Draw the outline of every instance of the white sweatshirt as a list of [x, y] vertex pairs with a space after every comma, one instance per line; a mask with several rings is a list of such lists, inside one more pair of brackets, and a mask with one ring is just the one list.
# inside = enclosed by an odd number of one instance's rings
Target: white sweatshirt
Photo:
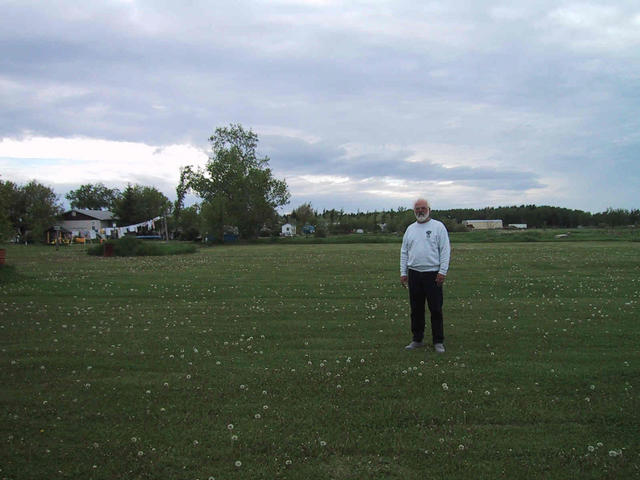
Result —
[[448, 234], [446, 228], [442, 222], [430, 218], [429, 222], [421, 223], [415, 222], [408, 227], [404, 235], [401, 250], [400, 266], [401, 276], [406, 276], [408, 268], [421, 272], [436, 271], [446, 276], [448, 270], [450, 258], [450, 246]]

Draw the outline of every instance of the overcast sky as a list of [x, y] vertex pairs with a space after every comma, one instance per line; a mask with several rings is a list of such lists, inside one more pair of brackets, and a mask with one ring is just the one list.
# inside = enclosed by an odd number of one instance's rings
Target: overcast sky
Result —
[[351, 1], [311, 0], [213, 1], [54, 1], [0, 0], [0, 179], [22, 184], [34, 179], [53, 188], [62, 197], [85, 182], [123, 188], [128, 182], [154, 186], [174, 200], [181, 165], [205, 165], [210, 147], [207, 140], [217, 127], [237, 122], [259, 134], [258, 154], [268, 156], [275, 176], [286, 179], [293, 199], [285, 211], [310, 201], [315, 209], [373, 210], [409, 207], [416, 196], [428, 196], [434, 208], [543, 204], [593, 211], [640, 206], [640, 2], [617, 0], [591, 2], [539, 1]]

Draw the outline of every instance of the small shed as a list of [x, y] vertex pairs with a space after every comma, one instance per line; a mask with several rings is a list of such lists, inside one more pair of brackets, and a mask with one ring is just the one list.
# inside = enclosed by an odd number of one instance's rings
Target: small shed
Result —
[[287, 224], [282, 225], [281, 236], [292, 236], [296, 235], [296, 227], [289, 223], [285, 223]]
[[501, 219], [494, 219], [492, 220], [465, 220], [461, 223], [466, 227], [479, 230], [490, 229], [503, 229], [503, 223]]

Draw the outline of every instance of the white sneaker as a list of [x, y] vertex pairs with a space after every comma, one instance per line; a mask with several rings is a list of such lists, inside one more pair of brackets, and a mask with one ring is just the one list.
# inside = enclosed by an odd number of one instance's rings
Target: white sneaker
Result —
[[445, 353], [445, 348], [443, 344], [441, 343], [435, 343], [434, 346], [435, 352], [440, 353]]
[[425, 347], [425, 345], [423, 342], [419, 342], [413, 341], [411, 343], [405, 346], [406, 351], [407, 350], [411, 350], [419, 348]]

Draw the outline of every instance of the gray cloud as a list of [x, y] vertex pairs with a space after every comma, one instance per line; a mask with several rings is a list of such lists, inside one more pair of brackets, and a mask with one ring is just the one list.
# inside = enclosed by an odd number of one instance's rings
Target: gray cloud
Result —
[[[283, 176], [326, 175], [343, 176], [353, 180], [352, 201], [374, 202], [359, 181], [370, 178], [416, 181], [452, 182], [470, 189], [451, 196], [452, 202], [501, 201], [490, 192], [509, 191], [516, 201], [554, 203], [597, 211], [608, 206], [637, 207], [639, 132], [637, 82], [640, 69], [639, 7], [627, 0], [585, 5], [550, 0], [541, 2], [425, 3], [409, 1], [380, 2], [363, 7], [356, 4], [248, 1], [213, 4], [209, 2], [91, 2], [82, 6], [61, 0], [44, 10], [38, 2], [5, 2], [0, 20], [0, 138], [51, 137], [85, 137], [163, 145], [186, 143], [202, 146], [216, 127], [237, 121], [248, 127], [295, 130], [297, 135], [261, 134], [261, 150], [271, 157], [272, 168]], [[462, 149], [454, 158], [422, 146], [435, 144]], [[603, 191], [596, 197], [588, 194], [595, 178]]]

